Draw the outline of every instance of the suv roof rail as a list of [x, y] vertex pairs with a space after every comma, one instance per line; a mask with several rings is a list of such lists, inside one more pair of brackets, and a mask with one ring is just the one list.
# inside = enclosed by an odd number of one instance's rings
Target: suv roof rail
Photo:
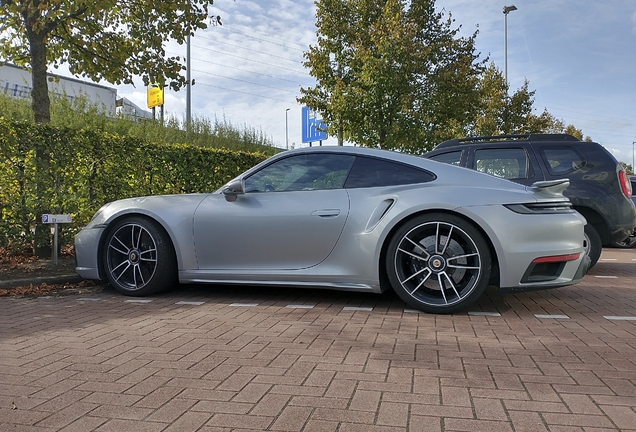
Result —
[[532, 141], [581, 141], [574, 136], [567, 134], [518, 134], [514, 135], [504, 135], [490, 136], [470, 137], [448, 140], [443, 142], [434, 148], [442, 148], [456, 146], [462, 144], [468, 144], [476, 142], [489, 142], [521, 140]]

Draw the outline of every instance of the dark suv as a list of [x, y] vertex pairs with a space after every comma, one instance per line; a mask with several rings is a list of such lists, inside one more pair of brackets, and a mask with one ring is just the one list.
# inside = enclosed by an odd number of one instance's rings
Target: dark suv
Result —
[[568, 134], [530, 134], [522, 135], [464, 138], [445, 141], [423, 156], [431, 159], [474, 169], [526, 185], [539, 181], [567, 178], [571, 181], [564, 193], [571, 201], [575, 209], [587, 219], [585, 231], [585, 247], [593, 265], [599, 260], [602, 246], [624, 241], [636, 227], [636, 208], [631, 199], [632, 188], [628, 176], [613, 156], [599, 143], [581, 141]]
[[[636, 248], [636, 228], [629, 237], [623, 241], [619, 242], [614, 242], [610, 244], [612, 247], [621, 248]], [[633, 191], [636, 191], [636, 176], [630, 176], [631, 185], [632, 189], [632, 200], [636, 207], [636, 196]]]

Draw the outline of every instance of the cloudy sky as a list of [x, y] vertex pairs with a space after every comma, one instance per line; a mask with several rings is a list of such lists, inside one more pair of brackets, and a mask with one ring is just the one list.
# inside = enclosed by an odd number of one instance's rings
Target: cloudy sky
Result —
[[[519, 9], [508, 14], [508, 76], [512, 90], [519, 88], [526, 78], [535, 94], [535, 106], [540, 113], [545, 108], [556, 117], [583, 130], [584, 134], [608, 148], [618, 159], [631, 164], [633, 144], [636, 138], [636, 0], [614, 0], [607, 2], [582, 0], [437, 0], [437, 8], [451, 14], [466, 36], [478, 28], [477, 47], [483, 58], [487, 57], [504, 71], [504, 6], [513, 4]], [[223, 24], [196, 33], [191, 40], [192, 77], [197, 81], [192, 92], [192, 116], [226, 119], [239, 126], [246, 125], [260, 129], [280, 147], [286, 146], [286, 108], [290, 146], [308, 145], [301, 143], [301, 107], [296, 101], [300, 87], [312, 86], [314, 81], [302, 64], [304, 51], [316, 40], [314, 0], [215, 0], [213, 15], [221, 15]], [[166, 93], [165, 108], [167, 114], [185, 118], [186, 92]], [[145, 89], [140, 81], [137, 86], [119, 86], [117, 92], [141, 106], [147, 106]], [[169, 45], [169, 54], [185, 56], [185, 46]], [[335, 144], [335, 138], [330, 138], [323, 144]]]

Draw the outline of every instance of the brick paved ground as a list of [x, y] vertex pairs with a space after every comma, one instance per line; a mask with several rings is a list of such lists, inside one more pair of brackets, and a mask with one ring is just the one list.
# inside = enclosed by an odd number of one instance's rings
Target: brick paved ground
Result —
[[0, 431], [338, 431], [342, 432], [419, 431], [636, 431], [636, 320], [636, 278], [636, 250], [604, 250], [602, 260], [579, 286], [501, 297], [491, 292], [470, 312], [442, 317], [411, 312], [396, 297], [300, 290], [263, 290], [252, 288], [189, 287], [138, 303], [107, 290], [96, 294], [46, 298], [0, 298]]

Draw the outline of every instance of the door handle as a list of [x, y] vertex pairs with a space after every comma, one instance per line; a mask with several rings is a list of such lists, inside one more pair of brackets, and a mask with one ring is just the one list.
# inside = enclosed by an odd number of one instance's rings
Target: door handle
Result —
[[321, 210], [316, 210], [311, 213], [312, 216], [317, 216], [325, 218], [338, 216], [340, 214], [340, 210], [338, 209], [325, 209]]

